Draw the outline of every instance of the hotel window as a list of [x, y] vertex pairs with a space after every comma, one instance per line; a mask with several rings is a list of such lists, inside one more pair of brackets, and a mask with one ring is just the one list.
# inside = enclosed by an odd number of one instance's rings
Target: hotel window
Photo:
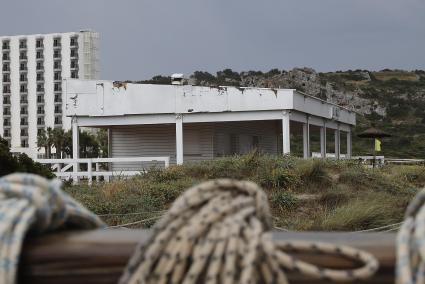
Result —
[[42, 59], [43, 57], [43, 53], [41, 51], [37, 51], [36, 54], [36, 58], [38, 59]]
[[21, 130], [21, 136], [28, 136], [28, 129], [24, 128], [22, 129]]
[[21, 119], [21, 125], [25, 126], [28, 125], [28, 121], [26, 117], [22, 118]]
[[54, 91], [61, 91], [61, 83], [55, 83], [54, 86]]
[[61, 67], [61, 62], [59, 61], [54, 61], [54, 69], [60, 69]]
[[10, 108], [8, 107], [4, 107], [3, 112], [4, 115], [10, 115]]
[[10, 45], [9, 47], [9, 41], [3, 41], [3, 43], [2, 47], [4, 50], [9, 49]]
[[70, 40], [70, 45], [72, 46], [76, 46], [77, 44], [77, 38], [76, 37], [72, 37]]
[[71, 74], [71, 78], [78, 78], [78, 72], [76, 71], [72, 71]]
[[71, 49], [70, 57], [71, 56], [72, 57], [76, 57], [77, 55], [77, 50], [75, 49]]
[[38, 106], [37, 109], [37, 114], [44, 114], [45, 112], [44, 111], [44, 107], [42, 106]]
[[37, 124], [39, 125], [43, 125], [44, 123], [44, 118], [42, 117], [38, 117], [37, 120]]
[[43, 40], [41, 39], [37, 39], [36, 42], [36, 48], [40, 48], [43, 47]]
[[59, 58], [60, 56], [60, 50], [55, 50], [54, 53], [54, 58]]
[[37, 103], [44, 103], [43, 96], [42, 95], [38, 95], [37, 98]]
[[59, 72], [55, 72], [54, 75], [54, 80], [61, 80], [61, 73]]
[[10, 130], [9, 129], [5, 129], [4, 132], [4, 137], [10, 137]]
[[60, 38], [55, 38], [53, 43], [54, 47], [59, 47], [60, 45]]
[[43, 68], [43, 63], [41, 62], [37, 62], [36, 69], [38, 70], [42, 70]]
[[[28, 140], [27, 139], [23, 139], [21, 142], [21, 147], [25, 148], [28, 147]], [[29, 136], [27, 135], [21, 135], [24, 136]]]
[[55, 119], [54, 124], [57, 124], [55, 125], [60, 124], [62, 123], [62, 118], [60, 116], [56, 116]]
[[20, 52], [20, 59], [27, 59], [26, 53], [24, 52]]

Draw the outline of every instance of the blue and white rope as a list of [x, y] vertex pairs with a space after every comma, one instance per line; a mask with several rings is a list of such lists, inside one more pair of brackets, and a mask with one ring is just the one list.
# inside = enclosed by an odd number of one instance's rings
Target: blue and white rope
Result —
[[425, 190], [422, 190], [409, 205], [406, 211], [405, 220], [399, 231], [397, 239], [397, 255], [396, 284], [414, 284], [425, 283]]
[[39, 234], [65, 227], [85, 229], [91, 229], [105, 226], [98, 216], [96, 216], [66, 194], [60, 190], [61, 184], [60, 180], [54, 180], [50, 181], [42, 177], [30, 174], [13, 174], [0, 178], [0, 283], [9, 284], [15, 283], [19, 257], [24, 237], [29, 232], [35, 234]]

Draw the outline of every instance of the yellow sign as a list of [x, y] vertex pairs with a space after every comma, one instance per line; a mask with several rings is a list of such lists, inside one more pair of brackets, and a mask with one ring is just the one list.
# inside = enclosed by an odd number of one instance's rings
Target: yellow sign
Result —
[[376, 152], [380, 152], [381, 150], [381, 141], [379, 139], [375, 139], [375, 150]]

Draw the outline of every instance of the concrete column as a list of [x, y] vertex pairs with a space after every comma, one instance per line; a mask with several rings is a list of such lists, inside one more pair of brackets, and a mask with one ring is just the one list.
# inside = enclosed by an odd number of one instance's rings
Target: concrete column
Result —
[[322, 127], [320, 127], [320, 142], [321, 156], [324, 160], [326, 157], [326, 123], [325, 120]]
[[284, 111], [283, 113], [282, 122], [282, 153], [285, 154], [290, 154], [290, 116], [289, 112]]
[[183, 118], [181, 114], [177, 114], [176, 117], [176, 163], [179, 165], [183, 164]]
[[[76, 117], [73, 117], [72, 120], [72, 131], [73, 153], [72, 158], [75, 160], [79, 158], [79, 135], [78, 122]], [[74, 172], [73, 181], [75, 183], [77, 183], [79, 179], [76, 175], [77, 172], [79, 172], [79, 164], [75, 161], [73, 165], [73, 174]]]
[[310, 134], [309, 119], [307, 115], [307, 122], [303, 124], [303, 157], [306, 159], [310, 157]]
[[352, 155], [352, 137], [351, 126], [349, 130], [347, 133], [347, 158], [350, 159], [351, 159]]
[[339, 124], [338, 127], [334, 132], [335, 146], [335, 158], [339, 160], [340, 158], [340, 135]]

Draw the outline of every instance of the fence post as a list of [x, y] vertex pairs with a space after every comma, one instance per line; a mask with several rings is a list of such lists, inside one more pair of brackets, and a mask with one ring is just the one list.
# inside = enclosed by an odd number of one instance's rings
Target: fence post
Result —
[[89, 159], [88, 164], [88, 185], [91, 186], [92, 184], [93, 175], [92, 174], [92, 159]]
[[[99, 173], [100, 171], [100, 167], [99, 163], [95, 163], [95, 167], [96, 173]], [[96, 181], [99, 182], [100, 180], [100, 176], [98, 175], [96, 175]]]

